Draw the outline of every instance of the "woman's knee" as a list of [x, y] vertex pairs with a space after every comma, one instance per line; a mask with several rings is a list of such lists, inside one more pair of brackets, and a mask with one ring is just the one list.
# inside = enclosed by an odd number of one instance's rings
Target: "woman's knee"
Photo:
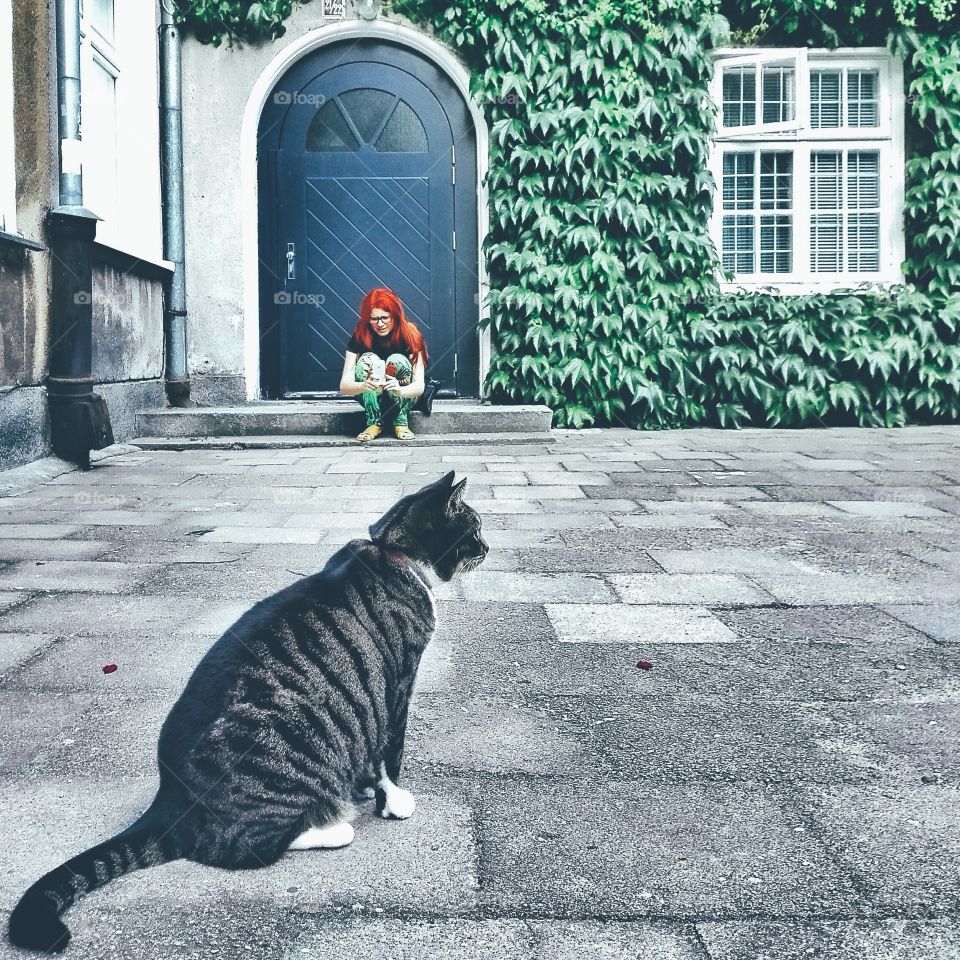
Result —
[[386, 375], [395, 377], [401, 385], [406, 385], [410, 383], [412, 379], [413, 369], [408, 357], [400, 353], [394, 353], [387, 358], [385, 368]]

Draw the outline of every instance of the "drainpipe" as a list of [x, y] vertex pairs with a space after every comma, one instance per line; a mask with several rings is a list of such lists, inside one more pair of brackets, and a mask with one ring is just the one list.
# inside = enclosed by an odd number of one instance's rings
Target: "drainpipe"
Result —
[[83, 206], [80, 124], [80, 30], [79, 0], [56, 0], [56, 22], [59, 155], [59, 203], [48, 215], [49, 246], [54, 264], [51, 281], [49, 371], [47, 386], [54, 454], [88, 470], [90, 451], [114, 443], [109, 414], [104, 398], [93, 392], [92, 367], [92, 285], [93, 245], [98, 217]]
[[180, 31], [174, 20], [172, 8], [168, 9], [168, 0], [161, 0], [160, 53], [160, 107], [164, 250], [164, 257], [176, 265], [169, 282], [164, 319], [166, 394], [171, 407], [191, 407], [190, 382], [187, 366], [187, 329], [184, 222], [182, 130], [181, 42]]

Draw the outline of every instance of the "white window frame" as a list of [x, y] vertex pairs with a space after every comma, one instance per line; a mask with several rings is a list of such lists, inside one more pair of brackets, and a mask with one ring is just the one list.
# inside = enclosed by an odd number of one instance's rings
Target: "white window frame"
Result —
[[[760, 273], [759, 223], [756, 219], [754, 273], [738, 275], [732, 282], [720, 277], [721, 289], [728, 292], [770, 287], [781, 293], [802, 294], [868, 285], [889, 285], [903, 282], [904, 106], [902, 64], [883, 47], [836, 50], [814, 49], [803, 51], [788, 49], [721, 49], [714, 52], [715, 74], [710, 88], [717, 108], [717, 124], [711, 143], [709, 167], [716, 185], [709, 233], [722, 260], [723, 182], [723, 153], [755, 151], [759, 165], [759, 152], [789, 150], [794, 153], [792, 205], [793, 269], [791, 273]], [[830, 151], [878, 151], [880, 178], [879, 271], [815, 273], [810, 269], [810, 153]], [[796, 123], [788, 129], [784, 123], [725, 128], [723, 124], [722, 69], [756, 64], [759, 79], [763, 64], [795, 63], [797, 100]], [[810, 128], [810, 73], [821, 69], [842, 71], [841, 127]], [[852, 69], [878, 71], [878, 127], [848, 127], [847, 72]], [[762, 91], [758, 85], [757, 98], [762, 100]], [[758, 118], [762, 106], [758, 101]]]
[[[100, 32], [91, 20], [93, 0], [83, 0], [81, 23], [81, 138], [86, 125], [87, 141], [82, 143], [85, 206], [103, 219], [97, 225], [97, 242], [146, 262], [169, 266], [163, 258], [162, 214], [160, 175], [159, 63], [158, 41], [159, 11], [158, 0], [114, 0], [112, 31]], [[91, 87], [95, 70], [104, 70], [114, 78], [112, 104], [99, 103]], [[113, 144], [99, 144], [91, 133], [100, 118], [100, 128], [112, 131]], [[113, 116], [91, 119], [91, 111], [111, 109]]]
[[[80, 10], [81, 52], [81, 140], [83, 144], [84, 190], [84, 204], [106, 222], [116, 219], [118, 207], [118, 126], [117, 89], [121, 73], [121, 60], [116, 49], [116, 1], [114, 7], [113, 37], [106, 36], [94, 25], [89, 10], [92, 0], [81, 0]], [[101, 70], [113, 78], [113, 95], [111, 104], [96, 104], [92, 95], [92, 78], [95, 70]], [[113, 133], [113, 144], [98, 143], [89, 135], [94, 127], [94, 110], [110, 110], [109, 126]], [[107, 196], [90, 188], [95, 185], [100, 186], [104, 181], [112, 185]]]
[[16, 193], [15, 131], [14, 122], [14, 94], [12, 36], [13, 21], [11, 0], [0, 0], [0, 230], [10, 234], [17, 234]]

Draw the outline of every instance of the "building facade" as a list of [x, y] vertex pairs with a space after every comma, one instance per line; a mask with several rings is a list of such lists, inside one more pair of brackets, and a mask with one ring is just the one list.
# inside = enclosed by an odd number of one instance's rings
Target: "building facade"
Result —
[[[103, 402], [110, 430], [93, 416], [93, 434], [123, 440], [135, 436], [134, 413], [172, 402], [210, 405], [323, 396], [336, 390], [345, 346], [363, 294], [375, 285], [393, 288], [429, 339], [432, 365], [448, 396], [478, 397], [490, 362], [490, 337], [482, 324], [489, 285], [482, 254], [489, 221], [486, 184], [490, 132], [481, 107], [471, 97], [470, 73], [453, 48], [369, 1], [318, 0], [295, 8], [278, 40], [235, 47], [207, 45], [165, 23], [161, 4], [94, 0], [0, 0], [0, 468], [56, 451], [58, 411], [74, 401], [62, 385], [82, 380]], [[719, 50], [711, 93], [720, 111], [709, 164], [717, 187], [710, 233], [731, 290], [772, 287], [785, 294], [819, 292], [863, 282], [894, 285], [902, 281], [904, 168], [903, 66], [882, 48], [840, 50]], [[79, 95], [78, 129], [65, 131], [56, 78]], [[80, 69], [75, 71], [58, 35], [70, 37]]]

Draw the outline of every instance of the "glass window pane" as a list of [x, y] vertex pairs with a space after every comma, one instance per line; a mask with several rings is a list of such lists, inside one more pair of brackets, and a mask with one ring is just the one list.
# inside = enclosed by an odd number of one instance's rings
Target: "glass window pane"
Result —
[[754, 152], [725, 152], [723, 156], [723, 173], [722, 182], [723, 210], [752, 210], [754, 203]]
[[879, 228], [879, 213], [850, 213], [847, 220], [848, 252], [848, 269], [853, 272], [877, 272], [880, 267]]
[[761, 216], [760, 237], [760, 273], [788, 273], [792, 271], [792, 217], [788, 215], [777, 214]]
[[763, 96], [762, 123], [783, 122], [793, 120], [795, 116], [795, 70], [789, 66], [764, 66], [763, 71], [762, 90]]
[[108, 221], [116, 215], [117, 199], [117, 152], [116, 85], [115, 76], [96, 59], [87, 60], [82, 79], [84, 94], [81, 131], [84, 148], [82, 172], [85, 202], [92, 211]]
[[379, 152], [428, 152], [428, 142], [422, 122], [416, 114], [405, 101], [400, 100], [381, 134], [374, 145]]
[[841, 152], [811, 152], [810, 163], [810, 198], [811, 208], [817, 210], [838, 210], [842, 206], [841, 183]]
[[723, 127], [750, 126], [756, 122], [756, 70], [752, 67], [723, 69], [722, 79], [723, 93]]
[[791, 152], [761, 152], [760, 157], [760, 209], [784, 210], [792, 208], [792, 186], [793, 156]]
[[841, 126], [841, 73], [837, 71], [812, 71], [810, 75], [811, 127], [816, 128], [835, 128]]
[[114, 38], [114, 0], [84, 0], [84, 11], [89, 20], [101, 35], [110, 39]]
[[342, 93], [339, 98], [348, 115], [365, 143], [369, 142], [385, 117], [388, 111], [396, 101], [396, 96], [383, 90], [371, 89], [356, 89]]
[[722, 228], [722, 245], [721, 258], [724, 269], [737, 274], [754, 272], [754, 238], [755, 222], [753, 216], [735, 215], [723, 217]]
[[879, 125], [879, 76], [877, 71], [859, 70], [849, 70], [847, 77], [848, 97], [847, 122], [850, 127], [875, 127]]
[[811, 272], [841, 272], [843, 260], [842, 253], [843, 229], [843, 221], [842, 214], [819, 214], [811, 217], [810, 249]]
[[879, 156], [878, 152], [850, 151], [848, 155], [847, 172], [847, 207], [851, 209], [878, 209], [880, 204], [879, 183]]
[[358, 149], [357, 141], [340, 112], [334, 99], [325, 103], [313, 118], [307, 133], [305, 147], [307, 151], [319, 152], [338, 151], [353, 151]]

